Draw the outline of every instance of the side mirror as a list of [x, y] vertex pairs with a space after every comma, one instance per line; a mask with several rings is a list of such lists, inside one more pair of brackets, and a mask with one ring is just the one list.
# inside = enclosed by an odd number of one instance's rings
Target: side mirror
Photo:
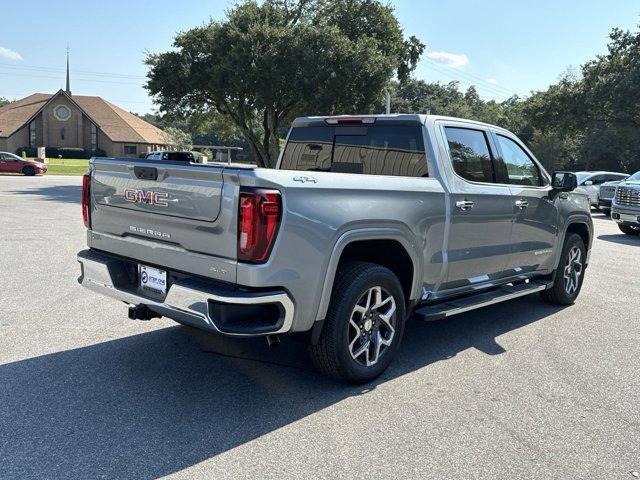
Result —
[[588, 180], [584, 182], [584, 185], [587, 186], [591, 186], [595, 183], [592, 182], [594, 181]]
[[554, 190], [561, 191], [565, 192], [572, 191], [577, 187], [577, 178], [575, 174], [571, 172], [558, 171], [553, 173], [552, 178], [552, 187]]

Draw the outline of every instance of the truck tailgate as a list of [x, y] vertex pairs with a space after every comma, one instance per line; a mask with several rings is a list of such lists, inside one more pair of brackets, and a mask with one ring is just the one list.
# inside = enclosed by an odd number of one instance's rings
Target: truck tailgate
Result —
[[[225, 167], [220, 165], [199, 165], [180, 162], [96, 158], [92, 160], [91, 197], [91, 236], [95, 241], [93, 247], [119, 254], [136, 252], [134, 259], [157, 265], [178, 268], [175, 264], [199, 264], [198, 273], [230, 281], [235, 281], [237, 218], [237, 185], [232, 181], [225, 183]], [[232, 172], [226, 176], [236, 177]]]

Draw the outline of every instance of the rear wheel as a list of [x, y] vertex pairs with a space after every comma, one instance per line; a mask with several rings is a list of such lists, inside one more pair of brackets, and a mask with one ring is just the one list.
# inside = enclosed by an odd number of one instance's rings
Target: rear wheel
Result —
[[397, 351], [402, 338], [405, 321], [405, 303], [403, 291], [398, 279], [389, 269], [375, 264], [363, 262], [349, 262], [340, 268], [334, 286], [330, 305], [318, 343], [310, 346], [310, 354], [316, 366], [327, 376], [340, 381], [352, 383], [364, 383], [375, 379], [389, 366]]
[[558, 305], [569, 305], [574, 303], [580, 292], [584, 278], [584, 271], [586, 264], [586, 248], [582, 239], [578, 234], [572, 233], [566, 237], [563, 249], [552, 287], [542, 292], [541, 295], [547, 302]]
[[635, 226], [631, 225], [619, 224], [619, 229], [624, 233], [628, 235], [633, 235], [635, 236], [640, 235], [640, 227]]
[[35, 168], [31, 166], [27, 166], [23, 168], [22, 173], [27, 176], [34, 176], [36, 173]]

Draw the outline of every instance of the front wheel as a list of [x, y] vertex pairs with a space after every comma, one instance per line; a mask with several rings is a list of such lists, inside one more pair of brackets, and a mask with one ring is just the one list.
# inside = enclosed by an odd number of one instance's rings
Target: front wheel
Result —
[[382, 374], [392, 361], [397, 351], [403, 335], [406, 314], [404, 294], [398, 278], [388, 269], [376, 264], [364, 262], [348, 262], [339, 269], [332, 293], [332, 298], [318, 343], [310, 346], [310, 353], [315, 365], [326, 375], [336, 380], [351, 383], [367, 383]]
[[36, 172], [34, 167], [30, 166], [27, 166], [23, 168], [22, 173], [26, 176], [32, 176], [36, 175]]
[[619, 224], [618, 226], [620, 230], [624, 233], [628, 235], [632, 235], [636, 236], [640, 235], [640, 227], [632, 225]]
[[557, 305], [569, 305], [574, 303], [580, 292], [584, 278], [584, 272], [586, 265], [586, 247], [581, 237], [578, 234], [572, 233], [566, 237], [561, 256], [552, 287], [546, 290], [541, 293], [543, 299], [550, 303]]

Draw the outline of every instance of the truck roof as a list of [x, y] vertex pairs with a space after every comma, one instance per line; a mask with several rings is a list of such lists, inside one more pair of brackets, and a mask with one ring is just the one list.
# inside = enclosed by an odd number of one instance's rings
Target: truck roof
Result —
[[348, 122], [351, 120], [363, 119], [366, 125], [368, 119], [374, 119], [377, 124], [389, 124], [393, 123], [400, 124], [430, 124], [439, 120], [445, 120], [463, 122], [480, 126], [503, 130], [507, 132], [504, 128], [494, 125], [473, 120], [447, 116], [419, 114], [415, 114], [395, 113], [396, 114], [380, 114], [348, 115], [320, 116], [313, 116], [297, 117], [292, 124], [293, 127], [302, 127], [327, 125], [327, 119], [334, 120], [339, 123], [342, 121]]

